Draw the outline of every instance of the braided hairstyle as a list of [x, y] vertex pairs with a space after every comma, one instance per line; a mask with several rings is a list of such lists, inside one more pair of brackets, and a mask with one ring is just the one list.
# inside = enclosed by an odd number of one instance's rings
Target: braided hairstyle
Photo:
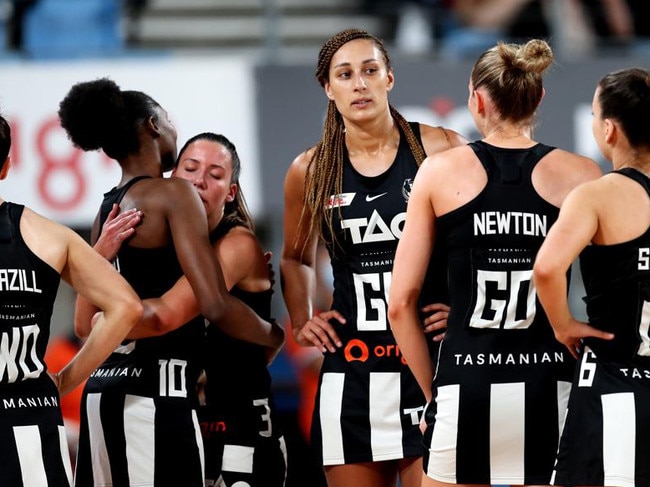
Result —
[[[308, 165], [304, 188], [305, 202], [299, 224], [301, 228], [306, 227], [309, 237], [316, 230], [322, 240], [324, 237], [320, 223], [324, 221], [333, 240], [337, 240], [333, 228], [333, 219], [332, 212], [326, 212], [330, 196], [342, 193], [342, 183], [345, 137], [343, 120], [333, 100], [329, 100], [326, 118], [321, 139], [315, 147], [313, 155]], [[315, 75], [322, 88], [329, 79], [330, 66], [334, 54], [344, 45], [353, 40], [362, 39], [372, 40], [381, 53], [387, 70], [392, 68], [386, 47], [380, 39], [363, 30], [352, 28], [341, 31], [328, 40], [320, 49]], [[390, 113], [401, 129], [416, 160], [419, 165], [427, 156], [407, 120], [389, 103]]]

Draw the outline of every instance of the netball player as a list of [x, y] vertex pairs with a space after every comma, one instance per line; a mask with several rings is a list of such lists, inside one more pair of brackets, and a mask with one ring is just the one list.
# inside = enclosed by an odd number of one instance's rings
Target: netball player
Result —
[[[110, 264], [96, 254], [76, 233], [37, 214], [22, 205], [0, 199], [0, 340], [3, 346], [0, 361], [0, 393], [2, 400], [0, 411], [0, 429], [3, 440], [0, 467], [0, 483], [9, 486], [38, 487], [69, 487], [72, 483], [72, 470], [58, 394], [65, 395], [83, 381], [118, 345], [142, 314], [142, 306], [135, 292]], [[82, 347], [64, 368], [54, 376], [48, 375], [44, 358], [50, 332], [50, 321], [61, 277], [102, 311]], [[0, 179], [5, 180], [10, 166], [9, 152], [11, 144], [10, 126], [4, 118], [0, 116]]]
[[[430, 403], [425, 414], [426, 424], [423, 486], [442, 486], [448, 484], [549, 484], [574, 367], [574, 359], [555, 339], [543, 309], [537, 303], [532, 277], [534, 259], [568, 192], [581, 183], [597, 178], [601, 172], [593, 160], [539, 143], [533, 139], [534, 116], [544, 94], [542, 74], [552, 65], [553, 53], [545, 40], [532, 40], [524, 44], [499, 44], [480, 55], [470, 74], [468, 108], [483, 139], [430, 157], [422, 166], [416, 177], [408, 208], [404, 232], [396, 253], [390, 299], [389, 317], [401, 351]], [[416, 308], [424, 270], [434, 245], [447, 250], [450, 311], [435, 373], [417, 317]]]
[[[572, 354], [579, 355], [558, 455], [554, 483], [561, 485], [628, 486], [650, 485], [650, 466], [647, 461], [650, 450], [650, 346], [649, 326], [650, 280], [650, 132], [647, 123], [647, 115], [650, 108], [650, 73], [644, 69], [633, 68], [609, 73], [598, 82], [593, 99], [593, 135], [603, 156], [613, 164], [614, 171], [573, 191], [563, 205], [559, 217], [538, 254], [534, 276], [539, 295], [557, 337]], [[586, 294], [588, 325], [572, 317], [566, 298], [566, 283], [563, 278], [570, 265], [578, 256]]]
[[[183, 274], [188, 277], [206, 319], [244, 338], [252, 336], [263, 344], [275, 347], [283, 340], [280, 332], [227, 292], [220, 267], [210, 249], [205, 209], [193, 186], [185, 180], [162, 178], [163, 172], [172, 168], [176, 158], [176, 132], [166, 113], [158, 103], [142, 92], [121, 90], [117, 84], [107, 78], [74, 85], [60, 105], [59, 114], [63, 126], [74, 144], [84, 150], [101, 149], [120, 164], [122, 175], [120, 183], [106, 194], [93, 228], [92, 241], [96, 241], [103, 222], [116, 203], [124, 210], [136, 208], [143, 214], [138, 230], [118, 252], [113, 263], [132, 285], [141, 298], [158, 297], [170, 288]], [[194, 408], [196, 384], [201, 368], [199, 349], [204, 337], [203, 319], [196, 319], [168, 335], [126, 342], [90, 377], [85, 387], [76, 477], [76, 486], [128, 485], [149, 486], [203, 486], [203, 451], [198, 422]], [[78, 299], [76, 329], [82, 336], [89, 330], [95, 309]], [[247, 326], [232, 325], [235, 317]]]
[[[277, 424], [271, 389], [271, 379], [267, 368], [268, 358], [264, 348], [232, 338], [214, 327], [207, 327], [204, 362], [205, 375], [200, 385], [201, 393], [199, 416], [203, 436], [206, 464], [206, 484], [228, 486], [243, 482], [250, 486], [281, 487], [286, 479], [286, 448]], [[221, 263], [226, 284], [232, 294], [248, 304], [265, 319], [270, 320], [272, 288], [267, 264], [260, 245], [253, 232], [254, 225], [239, 185], [241, 163], [234, 144], [222, 134], [200, 133], [189, 139], [181, 150], [172, 176], [186, 179], [194, 184], [206, 208], [213, 250]], [[174, 330], [201, 312], [186, 277], [181, 278], [176, 285], [159, 299], [148, 299], [143, 302], [152, 312], [133, 329], [129, 336], [138, 337], [154, 336]], [[131, 213], [111, 214], [105, 225], [95, 248], [110, 248], [110, 242], [118, 242], [123, 235], [129, 235], [137, 220]]]
[[[317, 346], [324, 354], [312, 428], [312, 444], [324, 468], [329, 486], [395, 486], [399, 475], [403, 487], [420, 486], [421, 433], [418, 426], [425, 398], [396, 348], [387, 318], [387, 299], [395, 249], [401, 234], [412, 182], [419, 164], [426, 156], [465, 143], [463, 138], [449, 130], [406, 121], [389, 103], [388, 94], [394, 88], [395, 78], [387, 51], [382, 41], [362, 30], [350, 29], [337, 33], [323, 45], [319, 53], [316, 76], [328, 99], [328, 110], [322, 137], [316, 146], [299, 155], [289, 167], [285, 180], [284, 240], [281, 261], [283, 292], [296, 341], [303, 346]], [[321, 237], [325, 241], [331, 258], [334, 278], [333, 308], [314, 317], [315, 268], [317, 243]], [[426, 325], [432, 328], [444, 324], [445, 306], [433, 306]]]

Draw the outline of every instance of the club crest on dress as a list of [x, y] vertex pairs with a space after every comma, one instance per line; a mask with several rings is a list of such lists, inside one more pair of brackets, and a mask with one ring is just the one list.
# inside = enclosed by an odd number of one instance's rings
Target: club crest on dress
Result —
[[410, 197], [410, 195], [413, 185], [413, 180], [412, 178], [408, 178], [403, 181], [402, 190], [402, 194], [406, 202], [408, 202]]

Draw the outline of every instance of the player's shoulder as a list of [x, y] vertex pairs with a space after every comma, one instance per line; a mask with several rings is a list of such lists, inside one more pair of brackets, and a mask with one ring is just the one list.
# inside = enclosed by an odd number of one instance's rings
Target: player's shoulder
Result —
[[307, 176], [308, 168], [316, 149], [317, 148], [313, 147], [302, 152], [295, 157], [288, 167], [285, 177], [285, 189], [288, 190], [302, 188], [302, 187]]
[[296, 156], [291, 163], [289, 169], [295, 171], [306, 172], [307, 168], [313, 157], [317, 147], [314, 146], [303, 151]]
[[591, 158], [562, 149], [556, 148], [547, 155], [548, 160], [555, 168], [555, 170], [563, 174], [563, 177], [571, 180], [575, 180], [575, 184], [578, 184], [594, 180], [602, 176], [602, 170], [598, 164]]

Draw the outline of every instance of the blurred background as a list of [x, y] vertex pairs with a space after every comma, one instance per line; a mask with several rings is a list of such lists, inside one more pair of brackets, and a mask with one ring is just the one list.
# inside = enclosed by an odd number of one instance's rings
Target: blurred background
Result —
[[[546, 95], [538, 115], [537, 139], [597, 159], [607, 171], [591, 135], [591, 99], [597, 79], [611, 70], [634, 66], [650, 68], [650, 3], [646, 0], [85, 0], [0, 0], [0, 112], [12, 123], [14, 166], [2, 189], [6, 198], [23, 202], [48, 217], [74, 228], [86, 238], [103, 194], [118, 182], [118, 166], [101, 153], [83, 153], [73, 148], [57, 121], [58, 104], [73, 83], [109, 76], [123, 88], [144, 91], [165, 107], [178, 130], [180, 147], [188, 137], [205, 130], [223, 133], [236, 144], [243, 163], [242, 186], [265, 246], [274, 253], [273, 264], [277, 273], [282, 234], [282, 187], [285, 170], [296, 155], [319, 140], [327, 101], [313, 75], [319, 48], [332, 34], [349, 27], [363, 28], [385, 40], [397, 78], [390, 100], [408, 119], [451, 128], [471, 139], [479, 138], [466, 108], [468, 76], [476, 56], [499, 40], [519, 42], [537, 36], [550, 41], [557, 59], [545, 82]], [[311, 463], [303, 432], [310, 405], [308, 388], [318, 356], [288, 345], [272, 366], [276, 396], [292, 456], [288, 485], [320, 485], [320, 470]], [[53, 321], [53, 337], [70, 350], [74, 294], [62, 283]], [[327, 306], [330, 277], [325, 255], [322, 266], [323, 306]], [[275, 317], [286, 324], [286, 312], [276, 283]], [[575, 278], [572, 293], [575, 308], [581, 312], [580, 283]]]

